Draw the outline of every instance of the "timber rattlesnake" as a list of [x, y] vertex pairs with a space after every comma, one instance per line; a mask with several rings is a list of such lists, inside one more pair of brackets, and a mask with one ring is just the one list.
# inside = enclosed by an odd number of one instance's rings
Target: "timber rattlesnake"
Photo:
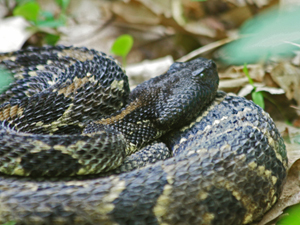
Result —
[[[16, 80], [0, 98], [2, 104], [0, 110], [0, 192], [0, 223], [15, 221], [19, 224], [220, 224], [233, 225], [249, 223], [260, 218], [278, 199], [286, 176], [287, 158], [284, 143], [274, 123], [267, 113], [250, 101], [243, 98], [217, 91], [218, 77], [215, 64], [210, 60], [201, 58], [185, 63], [174, 63], [167, 73], [140, 84], [130, 94], [127, 77], [114, 59], [94, 50], [82, 48], [59, 46], [49, 47], [32, 48], [0, 55], [0, 63], [13, 72]], [[105, 177], [101, 175], [83, 175], [99, 173], [110, 174], [116, 174]]]

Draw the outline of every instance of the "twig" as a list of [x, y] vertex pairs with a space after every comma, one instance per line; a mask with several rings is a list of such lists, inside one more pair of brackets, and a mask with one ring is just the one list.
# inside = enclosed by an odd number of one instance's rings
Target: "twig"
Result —
[[211, 50], [216, 48], [233, 41], [239, 38], [239, 36], [233, 36], [235, 37], [230, 37], [214, 42], [211, 43], [201, 47], [193, 51], [182, 57], [175, 61], [180, 62], [184, 62], [189, 60], [203, 53]]

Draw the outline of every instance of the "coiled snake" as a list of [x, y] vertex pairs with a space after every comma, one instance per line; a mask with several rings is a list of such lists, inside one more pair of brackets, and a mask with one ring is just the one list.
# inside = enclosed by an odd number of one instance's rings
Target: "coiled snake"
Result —
[[200, 224], [234, 225], [250, 223], [257, 220], [272, 207], [279, 197], [286, 176], [287, 160], [284, 142], [269, 115], [252, 102], [217, 90], [219, 80], [215, 64], [210, 60], [200, 58], [184, 63], [174, 63], [166, 73], [139, 85], [130, 94], [126, 75], [115, 60], [102, 53], [84, 48], [58, 46], [31, 48], [0, 55], [0, 64], [13, 72], [16, 79], [0, 97], [2, 103], [0, 111], [0, 224], [13, 220], [19, 224]]

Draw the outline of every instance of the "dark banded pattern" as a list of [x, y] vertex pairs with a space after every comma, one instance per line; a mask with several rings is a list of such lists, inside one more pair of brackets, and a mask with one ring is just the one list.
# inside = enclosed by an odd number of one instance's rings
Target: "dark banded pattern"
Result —
[[[211, 60], [199, 59], [186, 63], [174, 63], [167, 73], [143, 83], [129, 94], [127, 78], [113, 60], [102, 53], [82, 48], [58, 46], [54, 47], [34, 48], [0, 55], [0, 61], [15, 73], [17, 82], [11, 85], [7, 92], [0, 97], [4, 103], [0, 107], [0, 147], [0, 167], [0, 224], [10, 221], [16, 221], [18, 225], [24, 224], [47, 225], [78, 225], [113, 224], [130, 225], [167, 224], [233, 225], [248, 224], [261, 218], [278, 200], [286, 176], [287, 160], [285, 145], [274, 123], [268, 114], [252, 102], [240, 97], [216, 91], [218, 81], [215, 65]], [[102, 105], [94, 102], [95, 95], [102, 102], [106, 101], [104, 108], [114, 111], [111, 116], [101, 112]], [[101, 159], [107, 162], [107, 169], [98, 168], [92, 164]], [[107, 80], [97, 81], [96, 77], [105, 76], [106, 71], [110, 74], [117, 73], [115, 81], [112, 74]], [[40, 177], [42, 171], [47, 171], [46, 176], [69, 175], [82, 175], [75, 177]], [[94, 172], [99, 170], [106, 173], [98, 175], [83, 176], [86, 171]], [[138, 147], [145, 146], [147, 141], [153, 143], [128, 157]], [[40, 81], [33, 87], [31, 82]], [[40, 168], [34, 166], [42, 161]], [[24, 177], [3, 174], [23, 175]], [[116, 168], [123, 160], [124, 164]]]

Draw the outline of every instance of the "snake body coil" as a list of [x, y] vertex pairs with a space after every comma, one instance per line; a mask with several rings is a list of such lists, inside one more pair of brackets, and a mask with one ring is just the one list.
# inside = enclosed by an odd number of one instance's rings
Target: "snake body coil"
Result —
[[218, 77], [215, 64], [210, 60], [200, 58], [186, 63], [174, 63], [166, 73], [141, 84], [130, 93], [127, 78], [114, 59], [96, 51], [83, 48], [57, 46], [53, 47], [33, 48], [0, 55], [0, 63], [13, 72], [16, 80], [0, 98], [0, 166], [0, 223], [15, 221], [19, 224], [198, 224], [234, 225], [250, 223], [258, 219], [273, 206], [279, 197], [286, 176], [287, 158], [284, 143], [274, 123], [267, 113], [253, 103], [243, 98], [217, 91]]

